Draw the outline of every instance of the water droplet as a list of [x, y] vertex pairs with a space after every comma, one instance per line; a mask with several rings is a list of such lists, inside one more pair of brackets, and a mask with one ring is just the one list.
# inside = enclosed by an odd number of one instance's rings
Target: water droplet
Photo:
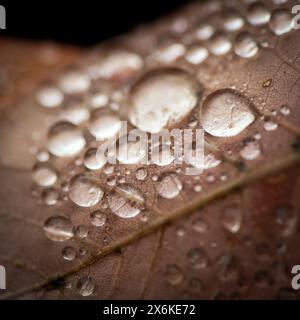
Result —
[[201, 218], [197, 218], [199, 219], [196, 219], [193, 223], [192, 227], [195, 232], [196, 230], [196, 232], [201, 234], [207, 231], [208, 227], [205, 221], [204, 222]]
[[184, 55], [186, 50], [184, 45], [183, 45], [179, 43], [175, 43], [161, 48], [153, 54], [153, 58], [158, 61], [165, 64], [174, 62], [176, 60], [180, 57]]
[[75, 259], [77, 254], [76, 255], [76, 250], [72, 247], [68, 246], [68, 247], [63, 248], [62, 253], [63, 258], [66, 260], [71, 261]]
[[183, 237], [186, 233], [185, 229], [181, 227], [178, 227], [176, 230], [176, 235], [179, 237]]
[[38, 153], [36, 156], [37, 160], [40, 162], [47, 162], [49, 160], [50, 156], [48, 152], [44, 150], [39, 152]]
[[101, 189], [99, 185], [99, 181], [93, 176], [89, 174], [80, 174], [73, 177], [70, 182], [68, 191], [70, 199], [76, 204], [83, 207], [89, 207], [93, 206], [98, 203], [101, 199], [103, 195], [103, 191]]
[[108, 196], [108, 203], [111, 210], [118, 216], [122, 218], [132, 218], [138, 215], [144, 208], [144, 204], [145, 200], [143, 194], [136, 188], [132, 186], [127, 184], [122, 184], [124, 185], [116, 187]]
[[99, 210], [95, 211], [90, 214], [90, 220], [93, 226], [97, 227], [101, 227], [105, 225], [107, 219], [107, 215]]
[[282, 105], [280, 109], [281, 114], [286, 116], [290, 114], [290, 110], [289, 106], [285, 105]]
[[89, 105], [90, 105], [92, 109], [96, 109], [105, 107], [108, 104], [109, 100], [108, 96], [106, 94], [100, 93], [96, 93], [89, 97]]
[[231, 50], [232, 45], [229, 39], [225, 34], [221, 33], [216, 33], [211, 39], [209, 44], [209, 48], [211, 52], [215, 55], [220, 56], [218, 55], [223, 55], [227, 53]]
[[243, 159], [248, 160], [253, 160], [257, 158], [261, 153], [261, 151], [259, 145], [257, 141], [248, 141], [240, 152], [240, 156], [241, 155]]
[[131, 107], [129, 113], [130, 121], [141, 130], [152, 133], [156, 133], [165, 127], [180, 121], [196, 106], [199, 95], [199, 87], [196, 81], [187, 73], [179, 69], [167, 68], [150, 72], [140, 79], [131, 91]]
[[76, 237], [80, 238], [82, 239], [87, 237], [89, 233], [89, 230], [87, 226], [83, 225], [80, 225], [76, 227], [75, 232]]
[[190, 264], [196, 269], [201, 269], [206, 268], [206, 267], [208, 264], [208, 259], [206, 255], [202, 249], [198, 248], [194, 248], [190, 250], [187, 255], [187, 258]]
[[269, 22], [271, 14], [268, 8], [263, 4], [256, 2], [258, 3], [254, 3], [249, 6], [247, 14], [247, 19], [249, 23], [256, 26], [259, 25], [265, 24]]
[[91, 277], [87, 276], [87, 277], [80, 278], [77, 284], [77, 289], [80, 295], [84, 297], [86, 297], [92, 295], [94, 292], [96, 287], [96, 283], [95, 282]]
[[177, 266], [172, 264], [167, 266], [166, 275], [166, 279], [169, 284], [173, 285], [177, 285], [182, 282], [184, 278], [184, 274], [182, 270], [182, 269]]
[[257, 44], [253, 37], [249, 33], [245, 32], [239, 34], [236, 38], [234, 48], [236, 54], [241, 57], [246, 58], [250, 58], [256, 55], [259, 49]]
[[182, 184], [181, 182], [175, 173], [164, 173], [159, 179], [159, 183], [157, 187], [157, 190], [160, 196], [167, 199], [171, 199], [176, 197], [177, 196], [178, 196], [182, 189]]
[[118, 116], [106, 114], [107, 115], [100, 115], [91, 120], [90, 126], [89, 129], [90, 133], [98, 140], [103, 140], [111, 138], [115, 136], [119, 131], [121, 127], [121, 122]]
[[54, 170], [48, 167], [42, 166], [36, 166], [32, 174], [32, 178], [36, 184], [40, 185], [38, 186], [47, 187], [52, 185], [56, 182], [57, 178], [57, 175]]
[[224, 18], [224, 26], [225, 30], [230, 31], [230, 32], [238, 30], [243, 27], [244, 23], [244, 21], [242, 17], [238, 15], [239, 14], [234, 11], [231, 11], [227, 13]]
[[134, 53], [124, 50], [114, 50], [116, 51], [109, 52], [100, 62], [93, 65], [88, 69], [92, 77], [95, 79], [102, 77], [103, 78], [111, 78], [115, 77], [122, 78], [126, 78], [141, 69], [143, 65], [143, 61], [140, 56]]
[[264, 123], [264, 129], [267, 131], [272, 131], [277, 129], [278, 125], [277, 123], [272, 121], [273, 120], [266, 119]]
[[129, 141], [126, 143], [122, 143], [119, 145], [117, 157], [120, 163], [125, 164], [132, 164], [145, 163], [145, 158], [147, 154], [147, 145], [146, 147], [142, 140], [134, 142], [133, 141]]
[[69, 122], [75, 125], [78, 125], [88, 120], [90, 116], [90, 112], [89, 111], [84, 104], [74, 103], [67, 106], [60, 112], [59, 116], [58, 116], [60, 120], [64, 121]]
[[147, 176], [147, 169], [143, 168], [139, 168], [136, 172], [136, 179], [140, 181], [144, 181]]
[[91, 82], [91, 81], [88, 75], [83, 72], [74, 70], [72, 71], [68, 71], [63, 74], [59, 80], [59, 86], [62, 91], [67, 94], [77, 94], [82, 93], [88, 90], [90, 86]]
[[211, 38], [214, 33], [214, 29], [211, 25], [207, 24], [201, 24], [197, 29], [195, 33], [196, 38], [200, 40], [206, 40], [210, 38]]
[[195, 185], [193, 189], [195, 192], [201, 192], [202, 190], [202, 186], [200, 185]]
[[238, 205], [233, 205], [226, 207], [222, 212], [221, 219], [221, 223], [225, 230], [226, 230], [234, 234], [238, 232], [240, 230], [242, 223], [242, 219], [243, 217], [241, 209]]
[[53, 241], [64, 241], [68, 240], [74, 236], [73, 228], [72, 224], [70, 220], [64, 217], [60, 216], [53, 216], [51, 217], [45, 221], [43, 228], [44, 234], [45, 232], [46, 237]]
[[49, 189], [45, 189], [42, 194], [42, 198], [45, 204], [51, 206], [51, 205], [55, 205], [57, 203], [59, 196], [59, 194], [55, 189], [51, 188], [47, 188]]
[[211, 173], [209, 173], [206, 177], [206, 181], [210, 183], [213, 183], [215, 180], [215, 176]]
[[291, 13], [287, 10], [281, 9], [273, 12], [269, 24], [270, 28], [275, 34], [280, 36], [281, 35], [286, 33], [292, 30], [294, 26], [293, 17]]
[[98, 170], [102, 168], [106, 163], [107, 161], [105, 156], [101, 157], [99, 153], [96, 158], [97, 150], [96, 148], [90, 148], [92, 149], [88, 149], [85, 154], [84, 157], [83, 164], [84, 162], [85, 167], [91, 170]]
[[226, 137], [235, 136], [239, 134], [255, 120], [255, 116], [250, 108], [252, 105], [249, 99], [232, 89], [222, 89], [214, 92], [206, 98], [203, 104], [201, 112], [201, 122], [205, 131], [214, 136], [221, 137]]
[[154, 147], [153, 146], [151, 157], [151, 162], [159, 166], [166, 166], [170, 164], [174, 161], [174, 157], [173, 153], [175, 153], [171, 149], [170, 145], [166, 144], [161, 144]]
[[185, 56], [186, 61], [192, 64], [199, 64], [203, 62], [207, 58], [209, 54], [207, 49], [203, 47], [199, 46], [194, 46], [188, 50]]
[[59, 107], [62, 102], [64, 98], [64, 97], [63, 93], [57, 88], [53, 86], [42, 87], [37, 93], [36, 96], [37, 102], [43, 107], [50, 108]]
[[70, 123], [64, 122], [59, 122], [54, 125], [50, 130], [48, 138], [48, 149], [50, 153], [56, 156], [61, 157], [70, 157], [75, 155], [81, 151], [85, 146], [86, 142], [81, 131], [77, 127]]

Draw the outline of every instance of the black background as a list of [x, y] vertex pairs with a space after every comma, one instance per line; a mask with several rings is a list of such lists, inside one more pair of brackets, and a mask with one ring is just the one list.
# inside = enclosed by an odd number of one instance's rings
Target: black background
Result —
[[168, 12], [171, 12], [182, 5], [189, 2], [188, 0], [142, 0], [138, 1], [128, 0], [96, 0], [92, 1], [44, 0], [37, 1], [19, 0], [8, 0], [4, 1], [0, 0], [0, 4], [5, 6], [7, 19], [6, 30], [0, 30], [0, 36], [6, 36], [45, 40], [49, 39], [62, 42], [66, 42], [84, 46], [88, 46], [93, 45], [103, 40], [127, 31], [141, 23], [151, 21]]

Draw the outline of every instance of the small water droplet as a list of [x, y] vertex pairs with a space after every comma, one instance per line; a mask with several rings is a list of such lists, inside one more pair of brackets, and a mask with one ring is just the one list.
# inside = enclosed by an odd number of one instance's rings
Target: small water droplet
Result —
[[182, 282], [184, 278], [184, 274], [181, 268], [173, 264], [167, 266], [166, 275], [166, 279], [169, 284], [173, 285], [177, 285]]
[[76, 237], [80, 238], [82, 239], [87, 237], [89, 233], [89, 230], [87, 226], [83, 225], [80, 225], [76, 227], [75, 232]]
[[281, 114], [286, 116], [290, 114], [290, 110], [289, 106], [285, 105], [282, 105], [280, 109]]
[[207, 58], [209, 54], [207, 49], [203, 47], [199, 46], [194, 46], [188, 50], [185, 56], [186, 61], [192, 64], [199, 64], [203, 62]]
[[145, 168], [139, 168], [136, 172], [136, 179], [140, 181], [144, 181], [146, 179], [147, 175], [147, 169]]
[[101, 189], [99, 185], [99, 181], [93, 176], [89, 174], [80, 174], [73, 177], [70, 182], [69, 187], [68, 193], [71, 200], [76, 204], [83, 207], [89, 207], [93, 206], [98, 203], [101, 199], [103, 195], [103, 191]]
[[62, 92], [57, 88], [53, 86], [42, 87], [37, 93], [36, 96], [37, 101], [42, 107], [51, 108], [57, 107], [60, 106], [64, 98], [64, 96]]
[[71, 261], [75, 259], [77, 254], [76, 255], [76, 250], [72, 247], [68, 246], [68, 247], [63, 248], [62, 253], [63, 258], [66, 260]]
[[208, 228], [207, 223], [200, 218], [197, 218], [193, 223], [192, 227], [195, 232], [196, 230], [196, 232], [201, 234], [207, 231]]
[[96, 283], [95, 282], [91, 277], [87, 276], [87, 277], [80, 278], [77, 284], [77, 289], [80, 295], [84, 297], [86, 297], [92, 295], [94, 292], [96, 287]]
[[64, 241], [68, 240], [74, 236], [73, 228], [72, 224], [70, 220], [64, 217], [60, 216], [53, 216], [51, 217], [45, 221], [43, 228], [44, 234], [45, 232], [46, 237], [53, 241]]
[[59, 86], [62, 91], [67, 94], [77, 94], [82, 93], [88, 90], [90, 86], [91, 82], [91, 81], [88, 75], [83, 72], [79, 71], [71, 70], [73, 71], [68, 71], [66, 72], [60, 77], [59, 82]]
[[250, 108], [252, 105], [249, 99], [232, 89], [222, 89], [214, 92], [206, 98], [203, 104], [200, 117], [202, 125], [205, 131], [214, 136], [221, 137], [226, 137], [235, 136], [239, 134], [255, 120], [255, 116]]
[[158, 194], [162, 197], [166, 199], [172, 199], [179, 195], [182, 189], [182, 184], [181, 182], [175, 173], [164, 173], [159, 179], [159, 183], [157, 187]]
[[93, 226], [97, 227], [101, 227], [105, 225], [107, 219], [107, 215], [99, 210], [95, 211], [90, 214], [90, 220]]
[[207, 256], [202, 249], [198, 248], [194, 248], [190, 250], [187, 255], [187, 258], [190, 264], [196, 269], [201, 269], [206, 268], [208, 264], [208, 260]]
[[257, 158], [261, 153], [260, 147], [257, 141], [248, 141], [240, 152], [240, 156], [241, 155], [243, 159], [248, 160], [253, 160]]
[[113, 137], [118, 133], [121, 128], [121, 122], [118, 116], [109, 114], [103, 115], [100, 114], [99, 116], [95, 116], [91, 121], [89, 128], [90, 133], [98, 140], [103, 140], [108, 139]]
[[201, 192], [202, 190], [202, 186], [200, 185], [195, 185], [193, 189], [195, 192]]
[[39, 152], [38, 152], [36, 156], [37, 160], [40, 162], [47, 162], [49, 160], [50, 156], [48, 152], [44, 150]]
[[250, 58], [256, 55], [259, 49], [257, 44], [253, 37], [249, 33], [245, 32], [239, 34], [236, 38], [234, 48], [235, 53], [239, 56], [245, 58]]
[[97, 150], [96, 148], [90, 148], [92, 149], [88, 149], [85, 154], [84, 157], [83, 164], [84, 162], [85, 167], [91, 170], [98, 170], [102, 168], [106, 163], [107, 161], [105, 156], [101, 157], [98, 152], [98, 154], [96, 158]]
[[273, 131], [277, 129], [278, 125], [277, 123], [272, 121], [273, 120], [266, 119], [264, 123], [264, 129], [267, 131]]
[[162, 63], [168, 64], [173, 62], [185, 54], [186, 50], [185, 46], [179, 43], [175, 43], [170, 45], [169, 45], [161, 48], [153, 54], [153, 58], [158, 61]]
[[32, 178], [34, 182], [40, 186], [45, 187], [51, 186], [52, 185], [56, 182], [57, 178], [57, 176], [56, 172], [52, 169], [48, 167], [38, 165], [38, 166], [35, 167], [32, 174]]
[[261, 3], [255, 2], [249, 6], [247, 14], [247, 19], [249, 23], [256, 26], [259, 25], [265, 24], [269, 22], [271, 14], [269, 10], [265, 5]]
[[242, 219], [243, 217], [241, 209], [238, 205], [233, 205], [226, 207], [222, 212], [221, 219], [221, 223], [225, 230], [226, 230], [234, 234], [238, 232], [240, 230], [242, 223]]
[[227, 53], [231, 50], [232, 45], [229, 39], [225, 34], [221, 33], [216, 33], [211, 39], [209, 44], [209, 48], [210, 50], [213, 54], [218, 56], [223, 55]]
[[200, 40], [206, 40], [210, 38], [211, 38], [214, 33], [214, 27], [208, 24], [201, 24], [197, 29], [195, 33], [196, 38]]
[[42, 194], [42, 198], [45, 204], [49, 206], [54, 205], [57, 203], [59, 197], [59, 193], [54, 189], [52, 188], [47, 188], [49, 189], [45, 189]]
[[238, 30], [243, 27], [244, 23], [244, 21], [242, 17], [238, 15], [238, 13], [234, 11], [229, 11], [231, 12], [226, 13], [224, 19], [224, 29], [231, 32], [234, 31]]
[[85, 146], [86, 142], [84, 137], [80, 129], [70, 123], [64, 122], [58, 122], [54, 126], [50, 128], [48, 139], [48, 149], [50, 153], [56, 156], [61, 157], [70, 157], [75, 155], [81, 151]]

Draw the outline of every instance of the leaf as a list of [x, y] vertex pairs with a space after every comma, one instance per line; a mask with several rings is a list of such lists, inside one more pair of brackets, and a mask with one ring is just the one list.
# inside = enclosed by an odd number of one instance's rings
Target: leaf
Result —
[[[72, 100], [87, 103], [89, 95], [98, 92], [109, 95], [113, 101], [111, 106], [122, 119], [127, 119], [130, 88], [138, 86], [138, 79], [152, 68], [168, 68], [167, 58], [171, 58], [158, 45], [166, 49], [175, 36], [177, 42], [191, 38], [200, 22], [207, 22], [219, 29], [227, 14], [209, 4], [192, 4], [153, 25], [107, 44], [85, 55], [74, 49], [55, 47], [44, 51], [38, 45], [8, 42], [3, 44], [2, 56], [3, 66], [13, 80], [7, 83], [0, 104], [0, 164], [1, 188], [0, 263], [7, 268], [8, 289], [2, 298], [59, 299], [87, 298], [92, 299], [133, 299], [230, 298], [298, 298], [299, 294], [290, 288], [292, 266], [298, 263], [299, 239], [299, 129], [298, 91], [299, 87], [299, 32], [292, 30], [278, 37], [266, 26], [254, 27], [247, 23], [243, 29], [253, 34], [255, 41], [261, 44], [256, 55], [250, 58], [239, 57], [234, 50], [221, 56], [211, 54], [203, 63], [194, 65], [179, 57], [170, 65], [188, 71], [203, 87], [198, 105], [175, 126], [185, 128], [196, 121], [203, 124], [203, 120], [199, 114], [207, 102], [207, 96], [221, 89], [234, 90], [250, 101], [248, 105], [256, 120], [239, 134], [232, 137], [219, 137], [206, 133], [206, 150], [223, 162], [196, 176], [184, 175], [184, 167], [152, 165], [142, 169], [148, 172], [144, 180], [135, 178], [140, 165], [115, 165], [112, 173], [106, 169], [90, 171], [83, 166], [82, 161], [87, 147], [74, 157], [68, 158], [51, 157], [47, 162], [59, 175], [54, 187], [60, 195], [54, 206], [47, 206], [44, 201], [45, 188], [37, 187], [32, 180], [32, 171], [37, 161], [34, 151], [46, 149], [48, 130]], [[94, 81], [88, 92], [72, 95], [66, 94], [63, 107], [50, 109], [39, 106], [35, 99], [37, 83], [52, 77], [55, 84], [67, 71], [76, 69], [90, 70], [95, 77], [99, 71], [103, 79]], [[76, 175], [87, 171], [95, 177], [106, 193], [97, 205], [87, 208], [79, 207], [68, 197], [63, 186]], [[42, 230], [46, 220], [54, 216], [63, 216], [71, 220], [76, 236], [63, 242], [50, 241]], [[169, 199], [159, 194], [159, 184], [166, 173], [170, 179], [167, 190], [181, 184], [176, 197]], [[104, 226], [93, 226], [89, 215], [98, 209], [108, 217]], [[32, 55], [48, 60], [57, 54], [61, 57], [48, 66], [43, 64], [33, 70]], [[78, 125], [84, 132], [89, 146], [97, 147], [97, 143], [88, 132], [89, 120]], [[179, 17], [188, 19], [188, 28], [182, 35], [169, 30], [180, 23]], [[123, 219], [112, 211], [137, 210], [142, 211], [135, 218]], [[148, 65], [143, 68], [135, 55], [127, 57], [125, 49], [147, 58]], [[226, 34], [236, 46], [239, 31]], [[118, 197], [118, 208], [110, 205], [110, 197]], [[213, 39], [201, 43], [212, 51]], [[67, 248], [71, 258], [65, 261], [61, 255]], [[70, 67], [58, 74], [58, 69], [72, 62]], [[20, 56], [20, 47], [28, 53]], [[193, 48], [192, 44], [186, 44], [187, 49]], [[19, 94], [15, 88], [23, 88]], [[247, 10], [239, 5], [238, 10]], [[118, 57], [110, 61], [107, 57]]]

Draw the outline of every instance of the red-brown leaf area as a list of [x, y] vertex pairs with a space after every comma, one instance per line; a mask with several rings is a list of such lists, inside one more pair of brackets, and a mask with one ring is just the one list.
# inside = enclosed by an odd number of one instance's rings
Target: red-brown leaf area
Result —
[[[196, 180], [180, 171], [175, 171], [182, 184], [182, 191], [174, 199], [163, 199], [157, 192], [157, 180], [152, 178], [176, 169], [170, 165], [163, 167], [152, 165], [147, 169], [147, 176], [144, 181], [137, 180], [135, 175], [138, 165], [116, 165], [113, 174], [120, 172], [116, 178], [125, 177], [126, 183], [140, 190], [145, 199], [145, 209], [136, 218], [122, 219], [102, 204], [115, 187], [107, 188], [103, 199], [92, 208], [82, 208], [73, 203], [60, 188], [62, 182], [69, 181], [75, 174], [89, 171], [75, 161], [82, 158], [86, 149], [71, 159], [50, 157], [49, 163], [60, 175], [54, 187], [60, 190], [60, 198], [54, 206], [47, 206], [41, 200], [42, 188], [35, 186], [32, 180], [32, 169], [37, 161], [32, 149], [45, 147], [49, 128], [55, 121], [59, 108], [47, 109], [38, 105], [33, 95], [40, 81], [55, 79], [62, 68], [71, 65], [85, 66], [119, 47], [136, 52], [145, 57], [155, 50], [166, 36], [179, 42], [188, 31], [169, 35], [172, 22], [187, 18], [190, 29], [201, 22], [209, 22], [219, 29], [225, 8], [217, 10], [212, 1], [207, 4], [191, 4], [170, 16], [99, 47], [90, 54], [82, 54], [78, 49], [50, 44], [35, 44], [18, 41], [1, 40], [0, 63], [7, 80], [1, 84], [0, 117], [0, 220], [0, 264], [5, 266], [7, 271], [7, 291], [1, 292], [2, 298], [33, 299], [225, 299], [273, 298], [296, 299], [300, 297], [299, 292], [291, 288], [292, 266], [300, 263], [300, 240], [299, 217], [300, 213], [299, 134], [300, 111], [299, 107], [300, 31], [294, 30], [280, 36], [275, 35], [265, 26], [252, 26], [246, 23], [243, 28], [254, 35], [259, 43], [267, 42], [268, 46], [260, 46], [258, 54], [249, 59], [239, 57], [232, 52], [221, 56], [210, 55], [204, 63], [193, 66], [180, 57], [170, 65], [187, 70], [203, 87], [202, 96], [191, 114], [177, 126], [184, 129], [193, 119], [201, 123], [199, 111], [207, 96], [218, 89], [233, 88], [248, 97], [256, 109], [256, 120], [236, 137], [216, 137], [206, 134], [207, 143], [222, 163], [215, 167], [204, 171]], [[48, 240], [43, 231], [44, 222], [55, 214], [70, 218], [74, 227], [85, 225], [90, 232], [86, 238], [75, 237], [62, 243]], [[133, 75], [124, 73], [107, 81], [114, 91], [130, 86], [152, 67], [147, 66]], [[244, 160], [240, 154], [246, 140], [258, 134], [261, 154], [253, 160]], [[235, 233], [224, 227], [224, 213], [234, 209], [241, 216], [240, 227]], [[108, 216], [104, 227], [94, 227], [90, 221], [90, 213], [98, 208]], [[62, 258], [62, 250], [69, 245], [77, 251], [75, 260], [67, 261]], [[80, 282], [88, 278], [96, 287], [83, 297]], [[109, 178], [101, 169], [92, 172], [103, 186]], [[270, 131], [264, 129], [265, 115], [279, 126]], [[237, 10], [244, 16], [247, 8], [238, 0]], [[124, 107], [116, 111], [126, 120], [126, 97]], [[289, 1], [279, 7], [290, 10], [295, 1]], [[283, 105], [288, 105], [290, 113], [284, 116], [280, 111]], [[278, 7], [270, 1], [265, 2], [272, 12]], [[195, 185], [201, 185], [203, 191], [195, 192]], [[165, 64], [159, 63], [155, 67], [165, 68]]]

